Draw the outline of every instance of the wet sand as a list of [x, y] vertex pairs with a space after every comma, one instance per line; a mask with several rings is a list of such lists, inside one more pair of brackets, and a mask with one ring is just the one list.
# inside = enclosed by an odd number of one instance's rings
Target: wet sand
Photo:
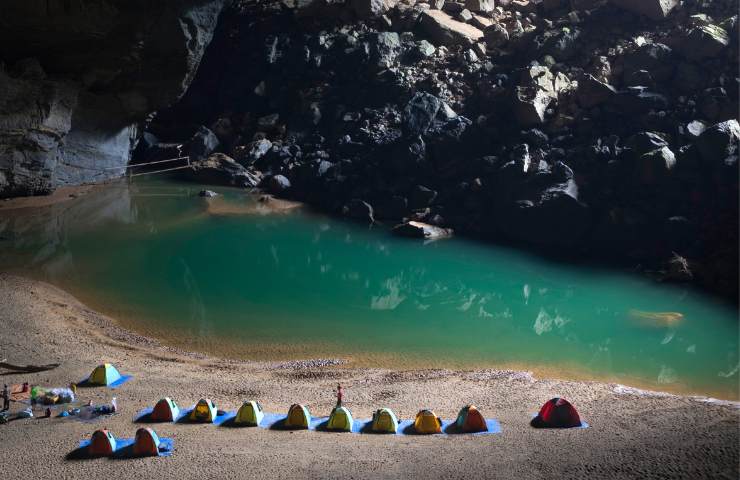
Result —
[[[638, 391], [609, 383], [539, 380], [524, 372], [485, 370], [472, 371], [347, 368], [323, 361], [259, 362], [234, 361], [178, 350], [122, 328], [51, 285], [8, 275], [0, 275], [0, 359], [16, 365], [61, 364], [58, 368], [38, 373], [16, 374], [0, 369], [4, 382], [62, 386], [85, 377], [99, 362], [110, 361], [135, 378], [119, 389], [80, 389], [81, 398], [102, 402], [116, 394], [122, 413], [94, 424], [59, 418], [18, 420], [0, 426], [0, 470], [9, 478], [123, 478], [133, 474], [142, 478], [576, 478], [738, 478], [740, 410], [736, 403]], [[423, 407], [431, 407], [443, 418], [454, 417], [461, 406], [470, 402], [501, 422], [503, 433], [491, 436], [404, 437], [235, 429], [204, 425], [154, 425], [160, 435], [175, 438], [173, 457], [126, 460], [66, 460], [67, 454], [96, 428], [107, 427], [117, 436], [132, 436], [138, 426], [131, 421], [135, 413], [167, 394], [186, 406], [207, 395], [222, 409], [236, 409], [244, 399], [258, 399], [267, 411], [284, 412], [292, 402], [304, 402], [315, 415], [328, 415], [333, 403], [332, 390], [338, 381], [345, 387], [345, 401], [357, 418], [368, 418], [373, 409], [386, 405], [406, 419]], [[561, 396], [571, 399], [592, 427], [584, 430], [535, 430], [528, 425], [529, 418], [547, 398]]]

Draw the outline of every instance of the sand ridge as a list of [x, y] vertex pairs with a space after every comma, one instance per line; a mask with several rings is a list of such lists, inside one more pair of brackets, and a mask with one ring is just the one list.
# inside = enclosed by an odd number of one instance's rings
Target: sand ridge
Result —
[[[84, 389], [81, 395], [101, 403], [116, 394], [122, 413], [93, 425], [60, 418], [20, 420], [0, 426], [0, 469], [7, 478], [47, 477], [62, 478], [140, 476], [144, 478], [519, 478], [738, 478], [740, 410], [734, 402], [715, 402], [675, 395], [659, 395], [606, 383], [541, 380], [522, 372], [487, 370], [470, 371], [345, 368], [330, 361], [284, 362], [255, 362], [228, 360], [167, 347], [155, 340], [127, 331], [51, 285], [0, 273], [0, 357], [15, 365], [60, 363], [56, 369], [30, 374], [2, 374], [4, 382], [60, 386], [85, 377], [96, 364], [108, 360], [136, 378], [118, 390]], [[175, 439], [174, 456], [156, 459], [70, 461], [65, 458], [80, 440], [104, 425], [120, 436], [132, 436], [138, 426], [131, 421], [135, 413], [167, 394], [185, 406], [210, 396], [221, 409], [235, 409], [246, 399], [259, 400], [268, 411], [283, 412], [294, 402], [306, 403], [314, 415], [327, 415], [334, 402], [332, 391], [338, 381], [345, 387], [345, 401], [357, 418], [368, 418], [374, 409], [387, 405], [403, 418], [412, 417], [419, 408], [429, 407], [444, 418], [452, 418], [465, 403], [475, 403], [485, 415], [499, 419], [504, 432], [495, 436], [403, 437], [233, 429], [204, 425], [154, 425], [158, 433]], [[546, 399], [561, 395], [571, 400], [592, 427], [585, 430], [542, 431], [529, 428], [528, 419]]]

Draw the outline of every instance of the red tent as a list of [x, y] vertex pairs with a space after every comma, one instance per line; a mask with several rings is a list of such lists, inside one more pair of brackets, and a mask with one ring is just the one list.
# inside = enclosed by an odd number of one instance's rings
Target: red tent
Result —
[[544, 404], [536, 417], [532, 420], [531, 425], [538, 428], [562, 428], [581, 427], [581, 422], [580, 417], [573, 405], [563, 398], [553, 398]]

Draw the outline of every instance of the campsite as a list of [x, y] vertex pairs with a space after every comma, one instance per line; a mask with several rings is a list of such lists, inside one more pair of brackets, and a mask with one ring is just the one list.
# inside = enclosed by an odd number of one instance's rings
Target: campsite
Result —
[[0, 480], [437, 479], [739, 479], [740, 468], [740, 0], [0, 0]]
[[[106, 360], [131, 379], [118, 388], [94, 387], [76, 389], [81, 397], [102, 405], [116, 395], [120, 412], [90, 423], [66, 418], [19, 419], [2, 426], [3, 442], [0, 469], [15, 475], [42, 477], [63, 474], [70, 477], [127, 475], [134, 468], [143, 476], [171, 478], [218, 477], [229, 478], [247, 463], [254, 478], [344, 478], [349, 467], [361, 478], [393, 478], [419, 476], [430, 478], [511, 478], [517, 476], [564, 476], [570, 478], [591, 478], [615, 475], [637, 477], [648, 471], [673, 477], [691, 477], [699, 469], [718, 478], [737, 468], [733, 444], [737, 438], [738, 408], [736, 403], [653, 393], [607, 383], [538, 379], [524, 372], [488, 370], [406, 370], [321, 368], [312, 363], [234, 361], [177, 350], [121, 328], [50, 285], [6, 275], [0, 276], [0, 320], [12, 334], [5, 347], [8, 355], [23, 355], [31, 365], [58, 362], [60, 366], [43, 372], [3, 375], [5, 381], [59, 386], [88, 377], [97, 364]], [[412, 421], [420, 409], [430, 409], [445, 421], [454, 422], [463, 405], [474, 404], [483, 416], [496, 418], [502, 430], [494, 435], [392, 435], [300, 430], [285, 431], [202, 423], [173, 423], [167, 415], [176, 417], [203, 397], [212, 398], [218, 409], [240, 413], [244, 400], [258, 398], [263, 411], [285, 414], [294, 402], [305, 403], [311, 414], [328, 417], [336, 401], [332, 390], [340, 381], [346, 390], [344, 403], [356, 419], [371, 419], [384, 404], [392, 411], [376, 418], [380, 428], [396, 421]], [[172, 439], [174, 451], [167, 457], [135, 457], [111, 462], [110, 458], [78, 459], [70, 455], [97, 430], [103, 428], [119, 439], [132, 441], [139, 428], [151, 428], [162, 439]], [[548, 399], [559, 395], [571, 400], [590, 428], [535, 429], [529, 423]], [[156, 406], [163, 422], [134, 422], [139, 411]], [[29, 303], [30, 298], [44, 298], [42, 302]], [[36, 342], [42, 336], [54, 342]]]

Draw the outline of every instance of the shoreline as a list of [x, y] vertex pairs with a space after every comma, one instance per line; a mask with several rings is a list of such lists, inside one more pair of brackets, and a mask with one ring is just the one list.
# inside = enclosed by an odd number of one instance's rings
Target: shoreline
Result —
[[[0, 357], [16, 365], [61, 364], [58, 368], [38, 373], [4, 374], [3, 382], [61, 386], [85, 377], [97, 363], [111, 362], [134, 379], [118, 389], [82, 389], [80, 399], [103, 403], [116, 395], [122, 413], [93, 424], [60, 418], [20, 420], [1, 427], [8, 453], [0, 458], [0, 466], [11, 478], [59, 476], [121, 475], [131, 471], [132, 462], [148, 476], [168, 478], [238, 477], [246, 464], [258, 478], [346, 478], [349, 470], [354, 478], [420, 476], [428, 478], [482, 478], [495, 471], [504, 478], [643, 476], [648, 472], [670, 476], [735, 478], [739, 472], [740, 404], [644, 391], [614, 384], [541, 379], [516, 371], [486, 370], [457, 371], [440, 369], [406, 370], [337, 367], [330, 359], [276, 362], [229, 360], [173, 348], [117, 325], [112, 319], [98, 314], [56, 286], [0, 273]], [[168, 395], [184, 406], [210, 396], [221, 409], [234, 410], [246, 399], [260, 400], [266, 411], [284, 412], [291, 403], [306, 403], [313, 415], [326, 415], [334, 403], [332, 391], [338, 382], [345, 387], [345, 400], [356, 418], [369, 418], [376, 407], [391, 407], [400, 418], [411, 418], [421, 408], [432, 408], [444, 419], [454, 418], [462, 404], [473, 403], [487, 416], [498, 418], [504, 430], [495, 436], [395, 437], [307, 432], [275, 432], [258, 429], [231, 429], [205, 425], [154, 424], [158, 434], [175, 439], [175, 454], [169, 458], [111, 462], [104, 459], [81, 462], [64, 460], [79, 440], [104, 426], [120, 437], [131, 436], [138, 426], [131, 422], [134, 413]], [[583, 430], [535, 430], [528, 425], [529, 419], [548, 398], [561, 395], [572, 401], [591, 428]], [[34, 452], [35, 462], [16, 462], [30, 450]]]
[[163, 348], [176, 351], [191, 357], [215, 358], [226, 361], [285, 364], [304, 361], [331, 360], [333, 367], [347, 369], [375, 369], [405, 371], [436, 370], [461, 373], [483, 371], [513, 372], [542, 380], [607, 384], [645, 393], [649, 395], [668, 395], [736, 404], [740, 409], [740, 392], [733, 398], [728, 398], [719, 393], [698, 392], [683, 384], [668, 385], [662, 390], [656, 390], [654, 385], [636, 378], [620, 379], [607, 374], [600, 374], [581, 368], [577, 365], [562, 364], [548, 368], [535, 364], [525, 364], [510, 362], [486, 364], [461, 360], [457, 362], [442, 360], [434, 364], [421, 357], [401, 358], [390, 352], [371, 351], [342, 354], [332, 351], [332, 344], [291, 346], [286, 344], [264, 343], [246, 343], [236, 340], [232, 342], [220, 337], [202, 339], [195, 344], [178, 335], [168, 331], [146, 330], [139, 322], [129, 319], [124, 315], [106, 313], [92, 297], [79, 296], [47, 281], [31, 277], [23, 272], [9, 272], [13, 276], [42, 284], [72, 298], [83, 307], [102, 319], [101, 326], [104, 332], [113, 331], [120, 335], [144, 339], [146, 344], [159, 345]]
[[[238, 355], [232, 356], [219, 354], [219, 350], [199, 350], [177, 342], [171, 343], [157, 335], [141, 332], [118, 319], [92, 308], [69, 292], [51, 283], [17, 274], [7, 274], [0, 271], [0, 281], [8, 277], [31, 283], [37, 288], [52, 290], [59, 295], [67, 298], [90, 315], [86, 320], [86, 330], [90, 336], [116, 342], [124, 342], [129, 349], [135, 347], [151, 354], [157, 351], [170, 353], [180, 357], [202, 360], [213, 360], [249, 364], [278, 369], [302, 369], [316, 367], [328, 367], [350, 371], [376, 370], [406, 372], [430, 371], [443, 372], [447, 374], [477, 374], [493, 372], [497, 374], [529, 379], [533, 381], [544, 381], [607, 385], [624, 394], [653, 397], [675, 397], [736, 407], [740, 410], [740, 400], [717, 398], [709, 395], [676, 390], [657, 390], [648, 385], [637, 382], [622, 383], [601, 378], [586, 378], [590, 373], [582, 370], [583, 377], [561, 376], [542, 374], [548, 370], [533, 368], [523, 368], [517, 363], [498, 365], [471, 365], [467, 367], [435, 365], [426, 368], [414, 362], [407, 366], [392, 363], [385, 365], [370, 366], [364, 363], [370, 360], [355, 360], [356, 357], [364, 358], [373, 354], [367, 352], [356, 355], [336, 356], [328, 355], [288, 358], [247, 358]], [[246, 350], [256, 347], [261, 351], [269, 350], [272, 344], [237, 344]], [[283, 355], [279, 351], [274, 355]], [[568, 367], [566, 372], [573, 372]]]

